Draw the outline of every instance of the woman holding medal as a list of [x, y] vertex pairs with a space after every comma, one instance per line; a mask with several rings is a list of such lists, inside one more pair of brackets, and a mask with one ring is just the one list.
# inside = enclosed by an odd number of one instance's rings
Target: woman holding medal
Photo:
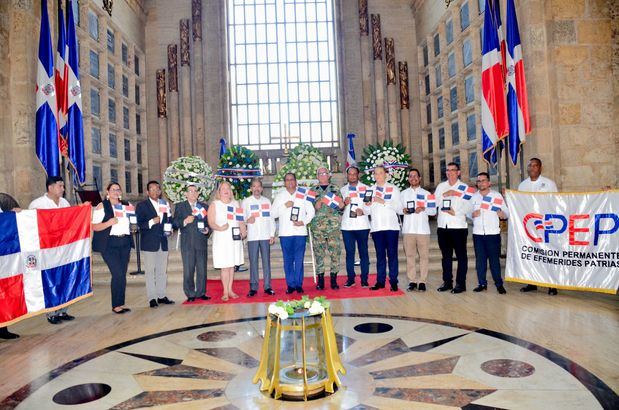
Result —
[[[101, 254], [112, 275], [111, 284], [112, 311], [117, 314], [121, 314], [131, 311], [125, 306], [126, 277], [130, 253], [133, 243], [130, 230], [130, 224], [136, 224], [135, 213], [131, 218], [127, 211], [127, 207], [132, 207], [128, 202], [122, 200], [122, 191], [119, 183], [113, 182], [106, 187], [106, 199], [95, 208], [92, 219], [93, 237], [92, 250]], [[130, 218], [135, 219], [130, 222]]]
[[221, 269], [221, 279], [223, 287], [223, 293], [222, 300], [226, 301], [230, 298], [237, 299], [239, 296], [231, 290], [234, 278], [234, 267], [237, 265], [242, 265], [244, 260], [244, 255], [242, 239], [246, 236], [246, 227], [243, 221], [243, 211], [239, 206], [238, 201], [234, 200], [231, 186], [229, 182], [223, 181], [218, 186], [212, 206], [209, 207], [208, 220], [209, 225], [213, 231], [212, 239], [213, 255], [213, 264], [215, 269]]
[[385, 166], [377, 166], [374, 170], [375, 184], [367, 191], [363, 201], [368, 201], [368, 193], [371, 198], [369, 204], [371, 220], [371, 235], [375, 245], [377, 261], [377, 282], [369, 290], [377, 290], [385, 288], [387, 262], [388, 258], [390, 290], [394, 292], [398, 290], [398, 240], [400, 228], [398, 215], [402, 212], [400, 201], [400, 192], [397, 186], [387, 182], [387, 172]]

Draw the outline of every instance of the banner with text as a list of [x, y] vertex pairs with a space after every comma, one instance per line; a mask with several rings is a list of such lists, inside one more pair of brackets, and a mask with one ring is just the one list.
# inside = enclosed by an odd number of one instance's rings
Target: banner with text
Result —
[[510, 211], [507, 259], [505, 276], [507, 281], [517, 282], [568, 289], [585, 290], [613, 294], [617, 293], [619, 285], [619, 190], [584, 193], [530, 193], [507, 190], [506, 198]]

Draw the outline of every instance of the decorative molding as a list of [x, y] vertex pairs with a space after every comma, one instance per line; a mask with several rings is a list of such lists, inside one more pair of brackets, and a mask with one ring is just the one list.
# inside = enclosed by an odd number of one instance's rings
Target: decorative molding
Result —
[[180, 60], [181, 66], [190, 65], [190, 55], [189, 32], [189, 26], [190, 24], [189, 19], [181, 19], [180, 22]]
[[112, 17], [112, 13], [113, 5], [114, 0], [103, 0], [102, 2], [103, 4], [102, 8], [108, 13], [110, 17]]
[[395, 59], [394, 38], [385, 38], [385, 49], [386, 71], [387, 85], [396, 84], [395, 71]]
[[399, 81], [400, 95], [400, 109], [410, 109], [409, 92], [408, 65], [406, 61], [403, 62], [398, 62]]
[[368, 0], [359, 0], [359, 19], [360, 35], [368, 36], [369, 34], [368, 8]]
[[178, 56], [178, 48], [176, 44], [169, 44], [168, 47], [168, 71], [169, 75], [168, 82], [168, 92], [178, 92], [178, 76], [177, 72]]
[[167, 116], [166, 96], [165, 77], [165, 69], [158, 69], [156, 72], [157, 97], [157, 110], [159, 118], [166, 118]]
[[202, 0], [192, 0], [192, 27], [193, 41], [202, 40]]
[[373, 57], [374, 60], [382, 60], [382, 42], [381, 31], [380, 14], [371, 14], [372, 30]]

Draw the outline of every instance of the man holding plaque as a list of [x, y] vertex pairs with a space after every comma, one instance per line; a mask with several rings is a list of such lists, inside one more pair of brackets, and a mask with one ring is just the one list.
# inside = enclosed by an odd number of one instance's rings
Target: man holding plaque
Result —
[[316, 290], [323, 290], [325, 285], [324, 279], [325, 273], [325, 259], [329, 256], [330, 264], [330, 285], [331, 289], [339, 289], [337, 282], [337, 277], [339, 270], [341, 252], [340, 229], [340, 220], [341, 210], [345, 207], [344, 203], [339, 195], [339, 188], [329, 182], [331, 175], [328, 169], [320, 166], [317, 170], [318, 185], [312, 188], [316, 193], [316, 200], [314, 205], [316, 213], [310, 227], [312, 231], [317, 277], [317, 281]]
[[307, 189], [298, 191], [295, 173], [287, 173], [284, 178], [285, 188], [275, 198], [273, 204], [273, 218], [279, 218], [279, 235], [282, 249], [287, 287], [286, 293], [290, 294], [294, 292], [303, 293], [303, 286], [304, 269], [303, 264], [308, 233], [307, 226], [312, 220], [315, 214], [314, 207], [309, 198]]
[[136, 215], [141, 237], [140, 246], [144, 259], [146, 286], [147, 297], [151, 308], [157, 308], [159, 304], [174, 304], [174, 302], [166, 297], [167, 280], [168, 238], [172, 232], [171, 210], [168, 202], [161, 198], [161, 190], [159, 182], [152, 180], [147, 183], [147, 192], [148, 198], [136, 205]]
[[[461, 173], [459, 164], [451, 161], [447, 166], [447, 181], [442, 182], [436, 187], [435, 196], [439, 208], [437, 222], [437, 234], [442, 256], [443, 283], [437, 290], [441, 292], [451, 290], [452, 293], [457, 294], [466, 291], [466, 277], [468, 265], [467, 247], [468, 225], [466, 216], [470, 209], [470, 200], [472, 196], [462, 189], [469, 188], [459, 178]], [[455, 250], [458, 264], [456, 278], [456, 287], [453, 286], [452, 257]]]
[[196, 185], [189, 185], [186, 190], [186, 200], [177, 204], [174, 215], [174, 227], [178, 228], [180, 233], [181, 253], [183, 265], [183, 290], [189, 302], [193, 302], [197, 298], [203, 300], [211, 299], [206, 293], [206, 281], [207, 241], [210, 230], [207, 221], [208, 205], [198, 200], [199, 193]]
[[473, 238], [476, 257], [476, 268], [478, 280], [478, 285], [473, 292], [479, 292], [487, 290], [486, 273], [489, 260], [491, 272], [495, 285], [499, 294], [506, 294], [501, 275], [500, 260], [501, 237], [500, 232], [499, 218], [506, 220], [509, 216], [509, 211], [501, 194], [490, 189], [491, 184], [489, 174], [485, 172], [480, 172], [477, 177], [478, 192], [473, 195], [472, 201], [472, 212], [470, 217], [473, 221]]
[[368, 217], [369, 211], [362, 200], [368, 187], [359, 180], [359, 169], [354, 166], [350, 166], [347, 170], [347, 177], [348, 183], [341, 188], [340, 190], [345, 206], [341, 224], [341, 228], [346, 254], [346, 261], [347, 281], [343, 287], [347, 288], [355, 286], [355, 245], [359, 252], [361, 275], [361, 286], [366, 288], [369, 287], [368, 279], [369, 271], [369, 264], [368, 241], [370, 227], [370, 223]]
[[[421, 176], [418, 169], [413, 168], [408, 171], [408, 180], [410, 187], [401, 192], [401, 199], [404, 215], [402, 228], [404, 249], [407, 260], [407, 274], [409, 281], [407, 291], [411, 292], [418, 288], [421, 291], [426, 291], [426, 281], [428, 272], [429, 252], [430, 228], [428, 218], [430, 216], [436, 215], [436, 203], [434, 196], [420, 186], [421, 182]], [[417, 276], [416, 259], [418, 253], [419, 257], [420, 267], [418, 278]]]

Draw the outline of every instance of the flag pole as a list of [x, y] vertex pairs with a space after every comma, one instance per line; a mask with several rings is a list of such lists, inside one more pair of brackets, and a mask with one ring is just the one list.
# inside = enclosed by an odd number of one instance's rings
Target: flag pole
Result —
[[506, 176], [506, 182], [505, 184], [507, 189], [511, 188], [510, 187], [510, 175], [509, 152], [509, 139], [507, 136], [505, 139], [504, 137], [505, 145], [505, 149], [506, 155], [504, 155], [505, 160]]
[[311, 229], [309, 226], [307, 227], [309, 238], [310, 247], [313, 273], [313, 278], [315, 284], [317, 281], [315, 258], [314, 252], [312, 234]]

